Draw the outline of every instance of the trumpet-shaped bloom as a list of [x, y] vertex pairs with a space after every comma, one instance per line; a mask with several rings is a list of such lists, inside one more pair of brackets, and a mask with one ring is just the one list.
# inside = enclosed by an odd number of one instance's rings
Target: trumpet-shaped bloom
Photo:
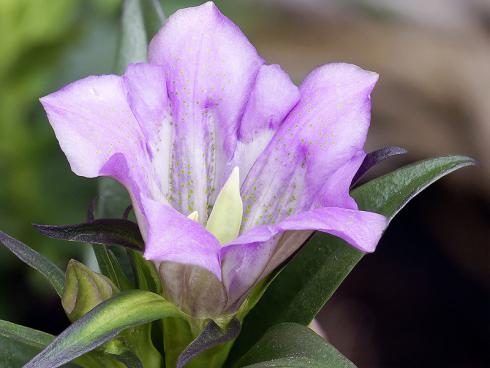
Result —
[[86, 177], [109, 176], [121, 182], [129, 192], [146, 246], [144, 256], [159, 265], [166, 296], [195, 316], [215, 316], [236, 311], [250, 289], [286, 259], [316, 230], [338, 236], [365, 253], [373, 251], [386, 225], [384, 216], [359, 210], [349, 194], [349, 184], [366, 155], [363, 148], [370, 121], [370, 94], [379, 76], [353, 65], [338, 63], [321, 66], [313, 71], [298, 88], [278, 65], [267, 65], [237, 26], [221, 14], [212, 2], [200, 6], [177, 11], [151, 41], [147, 63], [129, 65], [124, 75], [91, 76], [73, 83], [41, 100], [62, 149], [75, 173]]

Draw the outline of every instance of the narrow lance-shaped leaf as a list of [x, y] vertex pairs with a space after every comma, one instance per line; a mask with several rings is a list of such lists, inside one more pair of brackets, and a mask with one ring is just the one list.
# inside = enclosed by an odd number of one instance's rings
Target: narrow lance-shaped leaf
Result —
[[54, 338], [53, 336], [47, 333], [19, 325], [6, 321], [0, 320], [0, 336], [2, 336], [21, 343], [32, 347], [41, 349], [48, 345]]
[[144, 368], [141, 362], [135, 354], [131, 352], [126, 352], [118, 355], [114, 354], [111, 355], [116, 359], [122, 363], [128, 368]]
[[99, 219], [87, 223], [68, 225], [48, 225], [32, 224], [42, 234], [52, 238], [70, 241], [100, 244], [105, 245], [116, 245], [136, 250], [143, 250], [144, 244], [142, 237], [137, 224], [131, 221], [122, 219]]
[[257, 343], [243, 357], [238, 363], [234, 365], [234, 368], [242, 367], [255, 368], [277, 367], [304, 368], [302, 367], [319, 368], [355, 368], [355, 365], [333, 347], [310, 329], [302, 325], [294, 323], [283, 323], [271, 327]]
[[[19, 367], [27, 362], [40, 351], [53, 341], [54, 337], [50, 334], [27, 327], [19, 325], [6, 321], [0, 320], [0, 367]], [[90, 368], [98, 367], [97, 363], [105, 362], [108, 360], [100, 354], [99, 356], [95, 357], [87, 355], [83, 357], [78, 358], [74, 364], [65, 365], [66, 368], [73, 368], [77, 367]]]
[[115, 68], [117, 73], [122, 73], [130, 62], [131, 63], [146, 61], [147, 45], [148, 41], [144, 22], [143, 13], [140, 0], [124, 0], [122, 8], [121, 23], [121, 36], [119, 46], [118, 55]]
[[177, 368], [184, 368], [186, 364], [195, 358], [197, 359], [200, 354], [207, 351], [212, 348], [230, 341], [236, 338], [240, 332], [240, 322], [236, 319], [232, 319], [226, 329], [222, 330], [214, 321], [209, 321], [208, 323], [200, 335], [193, 341], [187, 347], [181, 354], [177, 362]]
[[124, 272], [118, 260], [109, 247], [104, 245], [93, 244], [92, 246], [101, 272], [112, 280], [120, 290], [128, 290], [133, 288], [133, 286]]
[[64, 283], [64, 272], [49, 260], [23, 243], [7, 234], [0, 231], [0, 242], [21, 260], [28, 265], [43, 275], [51, 284], [60, 297], [63, 293]]
[[150, 292], [138, 290], [132, 290], [120, 294], [100, 304], [65, 330], [49, 345], [39, 354], [30, 361], [24, 368], [56, 368], [90, 351], [112, 339], [125, 329], [167, 317], [183, 317], [182, 313], [173, 305], [158, 295]]
[[387, 147], [368, 153], [364, 159], [362, 163], [351, 182], [351, 187], [354, 187], [357, 182], [373, 167], [391, 157], [399, 155], [406, 154], [407, 152], [406, 150], [400, 147], [392, 146], [394, 147]]
[[142, 0], [142, 5], [143, 15], [146, 32], [148, 40], [151, 39], [162, 26], [166, 18], [160, 0]]
[[[100, 270], [103, 274], [111, 279], [120, 290], [125, 290], [132, 289], [133, 286], [124, 272], [118, 260], [110, 248], [107, 246], [99, 244], [91, 244]], [[90, 205], [87, 212], [87, 221], [91, 222], [95, 220], [95, 212], [97, 201], [93, 200]], [[129, 213], [128, 208], [132, 208], [129, 206], [125, 211], [123, 215], [123, 219], [127, 220]]]
[[[235, 360], [250, 348], [263, 334], [272, 325], [284, 322], [295, 322], [308, 325], [364, 254], [338, 238], [317, 232], [310, 240], [284, 268], [270, 285], [257, 305], [244, 320], [241, 333], [230, 355], [230, 361]], [[351, 193], [362, 210], [372, 211], [385, 215], [389, 221], [414, 197], [433, 182], [455, 170], [476, 163], [473, 159], [463, 156], [449, 156], [426, 160], [407, 166], [375, 179], [355, 189]]]

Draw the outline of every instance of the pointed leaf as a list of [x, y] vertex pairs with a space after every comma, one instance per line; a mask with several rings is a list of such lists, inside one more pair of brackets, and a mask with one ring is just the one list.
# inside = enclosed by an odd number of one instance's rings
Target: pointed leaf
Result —
[[129, 351], [119, 355], [114, 354], [110, 354], [116, 359], [122, 363], [128, 368], [144, 368], [141, 362], [137, 356], [133, 353]]
[[193, 341], [187, 347], [181, 354], [177, 362], [177, 368], [183, 368], [189, 362], [202, 353], [212, 348], [225, 343], [234, 339], [240, 334], [240, 322], [236, 319], [232, 319], [226, 329], [227, 330], [223, 330], [213, 321], [210, 320], [200, 335]]
[[144, 243], [138, 225], [132, 221], [121, 219], [98, 219], [87, 223], [68, 225], [48, 225], [32, 224], [42, 234], [55, 239], [80, 242], [91, 243], [106, 245], [116, 245], [136, 250], [144, 250]]
[[234, 367], [262, 368], [271, 367], [296, 367], [301, 368], [305, 367], [316, 368], [355, 368], [355, 365], [319, 336], [308, 328], [302, 325], [293, 323], [283, 323], [272, 327], [267, 331], [257, 344], [252, 347]]
[[92, 245], [101, 273], [110, 278], [120, 290], [128, 290], [133, 288], [133, 286], [124, 272], [118, 260], [112, 251], [108, 246], [96, 244], [92, 244]]
[[162, 287], [159, 274], [154, 263], [143, 258], [142, 253], [134, 251], [129, 251], [129, 257], [133, 268], [133, 272], [136, 277], [136, 281], [139, 289], [147, 290], [158, 294], [162, 294]]
[[371, 152], [367, 154], [357, 172], [351, 182], [351, 187], [354, 187], [357, 182], [373, 167], [385, 160], [393, 156], [405, 154], [408, 152], [406, 150], [400, 147], [392, 146], [394, 147], [387, 147]]
[[2, 336], [29, 346], [36, 348], [41, 349], [48, 345], [54, 338], [53, 336], [47, 333], [12, 323], [4, 320], [0, 320], [0, 336]]
[[40, 273], [49, 281], [60, 297], [62, 297], [64, 285], [64, 272], [49, 260], [23, 243], [10, 236], [7, 234], [0, 231], [0, 242], [25, 263]]
[[[364, 254], [350, 246], [341, 239], [322, 233], [316, 233], [287, 264], [270, 285], [256, 306], [244, 320], [241, 333], [234, 346], [230, 356], [231, 361], [239, 357], [262, 336], [265, 331], [272, 325], [284, 322], [295, 322], [305, 325], [309, 324]], [[414, 197], [433, 182], [453, 171], [475, 163], [473, 159], [462, 156], [450, 156], [426, 160], [407, 166], [375, 179], [353, 190], [351, 194], [356, 200], [360, 209], [379, 213], [385, 215], [390, 220]]]
[[131, 290], [120, 294], [100, 304], [87, 314], [70, 326], [57, 337], [39, 354], [30, 361], [24, 368], [56, 368], [103, 344], [116, 336], [125, 329], [167, 317], [181, 317], [182, 313], [174, 306], [158, 295], [150, 292], [138, 290]]
[[[20, 367], [31, 359], [51, 342], [55, 337], [47, 333], [16, 324], [6, 321], [0, 320], [0, 367]], [[73, 364], [65, 365], [66, 368], [89, 367], [83, 363], [91, 361], [85, 357], [84, 361], [80, 360], [77, 365]]]
[[141, 0], [145, 27], [148, 40], [152, 38], [163, 25], [165, 21], [165, 16], [160, 0]]
[[147, 45], [148, 41], [143, 16], [143, 12], [140, 0], [124, 0], [122, 9], [121, 22], [121, 36], [119, 44], [118, 56], [115, 69], [117, 73], [123, 73], [129, 63], [141, 62], [146, 60]]

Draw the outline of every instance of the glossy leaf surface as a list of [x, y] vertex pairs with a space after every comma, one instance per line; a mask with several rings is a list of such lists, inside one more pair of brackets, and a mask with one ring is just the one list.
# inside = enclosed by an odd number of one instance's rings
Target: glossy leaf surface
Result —
[[290, 367], [333, 368], [355, 368], [355, 365], [319, 336], [307, 327], [294, 323], [283, 323], [270, 328], [264, 335], [243, 357], [234, 367], [262, 368], [271, 367]]
[[131, 221], [122, 219], [98, 219], [87, 223], [68, 225], [46, 225], [34, 224], [33, 226], [41, 233], [46, 236], [56, 239], [79, 242], [90, 243], [105, 245], [115, 245], [137, 250], [143, 250], [144, 244], [142, 237], [137, 224]]

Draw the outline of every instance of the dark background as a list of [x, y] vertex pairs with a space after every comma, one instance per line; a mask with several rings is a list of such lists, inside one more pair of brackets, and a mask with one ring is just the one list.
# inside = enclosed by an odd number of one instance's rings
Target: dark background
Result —
[[[386, 172], [397, 166], [432, 156], [459, 153], [476, 157], [482, 165], [452, 174], [427, 190], [407, 206], [393, 221], [375, 253], [364, 258], [320, 314], [319, 320], [329, 340], [360, 367], [489, 367], [490, 300], [489, 209], [490, 185], [490, 4], [485, 0], [435, 0], [429, 1], [377, 0], [339, 1], [317, 0], [284, 0], [252, 1], [217, 1], [224, 12], [238, 24], [269, 63], [281, 64], [298, 84], [314, 66], [333, 61], [350, 62], [380, 73], [380, 81], [373, 95], [373, 118], [367, 146], [369, 150], [388, 145], [399, 145], [409, 150], [409, 154], [383, 165], [376, 173]], [[43, 238], [31, 229], [30, 223], [69, 223], [82, 221], [89, 201], [95, 194], [95, 182], [77, 177], [71, 173], [37, 100], [68, 82], [90, 74], [110, 73], [115, 58], [120, 0], [1, 0], [0, 5], [0, 228], [42, 252], [63, 267], [71, 256], [89, 263], [91, 256], [89, 249]], [[68, 323], [57, 299], [43, 280], [4, 249], [0, 249], [0, 318], [58, 334]], [[199, 2], [163, 0], [166, 12]]]

